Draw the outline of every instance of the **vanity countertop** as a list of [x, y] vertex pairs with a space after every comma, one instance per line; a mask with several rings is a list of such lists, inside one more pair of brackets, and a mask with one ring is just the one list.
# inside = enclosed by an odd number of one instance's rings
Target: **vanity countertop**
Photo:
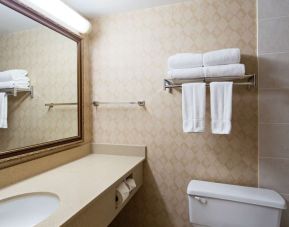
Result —
[[38, 175], [25, 180], [0, 190], [0, 200], [17, 195], [36, 192], [49, 192], [58, 195], [60, 199], [60, 206], [52, 215], [38, 225], [38, 227], [43, 227], [60, 226], [75, 215], [83, 208], [99, 196], [122, 177], [139, 164], [144, 161], [145, 157], [137, 156], [108, 155], [106, 154], [95, 154], [93, 153], [83, 158], [75, 161]]

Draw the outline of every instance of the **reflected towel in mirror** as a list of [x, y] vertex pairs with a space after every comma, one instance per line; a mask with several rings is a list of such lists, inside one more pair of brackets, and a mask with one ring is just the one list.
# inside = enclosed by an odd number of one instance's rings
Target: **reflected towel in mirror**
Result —
[[7, 128], [8, 126], [7, 119], [8, 105], [7, 98], [7, 94], [5, 93], [0, 93], [0, 128]]

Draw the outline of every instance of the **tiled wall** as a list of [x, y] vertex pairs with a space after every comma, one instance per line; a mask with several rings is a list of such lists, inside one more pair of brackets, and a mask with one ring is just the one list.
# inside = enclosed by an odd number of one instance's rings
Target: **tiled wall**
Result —
[[[258, 18], [259, 16], [258, 28], [259, 32], [258, 37], [259, 73], [259, 163], [259, 185], [262, 187], [270, 188], [278, 191], [289, 201], [289, 116], [289, 23], [289, 0], [259, 0], [258, 5]], [[289, 212], [287, 211], [283, 216], [282, 226], [289, 227]]]
[[246, 185], [257, 185], [257, 92], [253, 89], [249, 90], [245, 87], [234, 87], [233, 120], [233, 131], [229, 136], [212, 135], [210, 131], [210, 120], [209, 98], [207, 99], [206, 132], [198, 134], [183, 134], [182, 129], [181, 104], [181, 92], [175, 90], [172, 95], [162, 90], [163, 80], [166, 75], [168, 57], [178, 52], [192, 52], [205, 51], [229, 47], [240, 47], [243, 53], [242, 60], [246, 64], [248, 73], [257, 73], [256, 56], [256, 2], [252, 0], [193, 0], [182, 3], [125, 13], [107, 16], [94, 20], [91, 38], [92, 61], [93, 99], [101, 101], [146, 100], [146, 109], [135, 106], [101, 106], [93, 110], [93, 139], [95, 143], [130, 144], [142, 144], [147, 145], [147, 161], [144, 171], [144, 185], [140, 191], [113, 223], [113, 226], [154, 227], [179, 227], [190, 226], [188, 218], [188, 205], [186, 188], [190, 180], [197, 179]]

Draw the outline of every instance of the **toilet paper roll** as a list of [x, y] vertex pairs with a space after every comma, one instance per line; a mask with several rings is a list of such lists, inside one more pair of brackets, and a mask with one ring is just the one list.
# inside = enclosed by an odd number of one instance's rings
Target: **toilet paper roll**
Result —
[[132, 178], [128, 178], [127, 180], [126, 178], [126, 183], [130, 191], [132, 191], [135, 187], [136, 189], [136, 183], [134, 179]]
[[118, 199], [117, 204], [120, 205], [124, 203], [129, 196], [130, 191], [128, 187], [125, 182], [122, 182], [117, 188], [116, 190], [117, 198]]

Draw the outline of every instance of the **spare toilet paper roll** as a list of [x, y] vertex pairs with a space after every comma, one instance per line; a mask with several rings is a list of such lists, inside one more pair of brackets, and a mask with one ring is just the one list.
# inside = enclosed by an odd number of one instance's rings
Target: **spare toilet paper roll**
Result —
[[125, 185], [127, 184], [123, 182], [117, 187], [116, 191], [118, 200], [117, 203], [119, 204], [123, 204], [129, 196], [129, 193], [130, 191], [127, 185]]
[[126, 183], [130, 191], [132, 191], [135, 187], [136, 189], [136, 183], [134, 179], [132, 178], [128, 178], [126, 181]]

